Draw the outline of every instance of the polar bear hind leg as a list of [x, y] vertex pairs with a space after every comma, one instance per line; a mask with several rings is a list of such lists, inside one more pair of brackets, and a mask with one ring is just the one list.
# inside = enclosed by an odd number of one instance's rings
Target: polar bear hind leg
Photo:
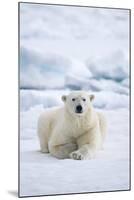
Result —
[[47, 119], [45, 123], [44, 120], [43, 121], [41, 117], [38, 122], [38, 134], [40, 146], [40, 149], [42, 153], [48, 153], [49, 152], [48, 147], [48, 140], [49, 126], [47, 122]]
[[105, 116], [101, 113], [97, 112], [99, 120], [99, 123], [101, 135], [101, 149], [103, 149], [103, 143], [106, 136], [107, 130], [107, 125]]

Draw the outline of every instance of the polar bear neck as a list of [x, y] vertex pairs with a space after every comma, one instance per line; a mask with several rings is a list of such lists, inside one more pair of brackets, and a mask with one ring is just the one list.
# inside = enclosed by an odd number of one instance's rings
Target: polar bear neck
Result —
[[71, 127], [76, 130], [79, 131], [77, 130], [81, 130], [85, 131], [88, 130], [93, 126], [94, 122], [94, 118], [95, 112], [93, 108], [94, 107], [90, 107], [87, 112], [83, 115], [78, 115], [78, 116], [74, 114], [73, 116], [67, 109], [66, 107], [65, 111], [64, 116], [66, 120], [69, 124], [69, 127]]

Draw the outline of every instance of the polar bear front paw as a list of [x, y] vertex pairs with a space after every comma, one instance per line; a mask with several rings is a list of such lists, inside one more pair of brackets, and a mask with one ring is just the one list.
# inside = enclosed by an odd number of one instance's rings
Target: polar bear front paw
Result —
[[75, 160], [80, 160], [84, 159], [84, 155], [78, 150], [79, 151], [75, 151], [71, 153], [70, 154], [70, 158], [71, 158]]
[[70, 153], [70, 158], [74, 159], [75, 160], [84, 160], [93, 159], [95, 156], [95, 152], [94, 151], [90, 151], [86, 152], [84, 150], [84, 152], [80, 150], [76, 150], [78, 151], [72, 151], [74, 152]]

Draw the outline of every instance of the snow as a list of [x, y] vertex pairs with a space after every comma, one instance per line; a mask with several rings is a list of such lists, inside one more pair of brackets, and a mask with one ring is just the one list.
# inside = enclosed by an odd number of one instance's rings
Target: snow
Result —
[[101, 56], [93, 60], [89, 59], [87, 62], [87, 64], [89, 68], [93, 74], [93, 76], [97, 78], [98, 77], [102, 77], [108, 79], [112, 79], [118, 81], [120, 81], [128, 77], [129, 75], [129, 70], [128, 65], [129, 67], [128, 60], [128, 59], [124, 53], [120, 50], [116, 51], [113, 54], [109, 55], [104, 55], [107, 57], [102, 58]]
[[[110, 80], [114, 81], [117, 85], [121, 86], [119, 90], [123, 91], [123, 87], [128, 86], [120, 83], [129, 78], [129, 21], [129, 10], [102, 9], [98, 8], [88, 8], [42, 5], [29, 4], [21, 3], [20, 8], [20, 24], [21, 28], [20, 35], [21, 40], [20, 41], [21, 50], [20, 63], [21, 64], [20, 69], [21, 72], [20, 77], [20, 84], [21, 88], [46, 89], [62, 89], [68, 87], [82, 89], [86, 83], [88, 89], [91, 89], [90, 82], [97, 81], [101, 78], [105, 79], [105, 81]], [[105, 88], [102, 87], [98, 89], [105, 89]]]
[[[55, 194], [87, 192], [123, 190], [129, 189], [129, 91], [129, 10], [77, 7], [55, 6], [36, 4], [21, 3], [20, 6], [20, 195], [25, 196]], [[104, 150], [100, 151], [95, 159], [91, 160], [78, 161], [69, 159], [59, 160], [47, 154], [42, 154], [39, 150], [39, 144], [37, 136], [37, 121], [40, 114], [44, 109], [62, 105], [61, 96], [68, 93], [73, 90], [84, 90], [95, 95], [95, 99], [93, 103], [95, 109], [102, 111], [106, 115], [108, 122], [108, 134], [104, 146]]]
[[21, 112], [20, 121], [21, 119], [21, 133], [20, 148], [21, 152], [20, 157], [20, 195], [22, 196], [43, 195], [56, 194], [89, 192], [104, 191], [125, 190], [129, 189], [129, 126], [128, 120], [129, 118], [129, 113], [127, 109], [120, 109], [104, 111], [108, 121], [108, 134], [104, 145], [104, 149], [99, 152], [95, 159], [82, 161], [74, 160], [69, 159], [59, 160], [53, 157], [48, 154], [44, 154], [39, 151], [39, 144], [36, 132], [37, 120], [39, 115], [43, 110], [43, 106], [35, 106], [35, 107], [26, 111]]
[[93, 105], [98, 108], [112, 109], [116, 109], [124, 107], [127, 108], [129, 108], [129, 97], [125, 95], [112, 92], [106, 91], [101, 91], [103, 92], [99, 92], [95, 93], [94, 91], [95, 97], [95, 101], [94, 99]]

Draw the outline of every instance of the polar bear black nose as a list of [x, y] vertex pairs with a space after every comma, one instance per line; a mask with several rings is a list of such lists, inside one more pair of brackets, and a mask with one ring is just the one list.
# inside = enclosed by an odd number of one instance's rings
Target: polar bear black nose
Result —
[[77, 113], [81, 113], [82, 111], [82, 106], [81, 105], [77, 105], [76, 107], [76, 111]]

